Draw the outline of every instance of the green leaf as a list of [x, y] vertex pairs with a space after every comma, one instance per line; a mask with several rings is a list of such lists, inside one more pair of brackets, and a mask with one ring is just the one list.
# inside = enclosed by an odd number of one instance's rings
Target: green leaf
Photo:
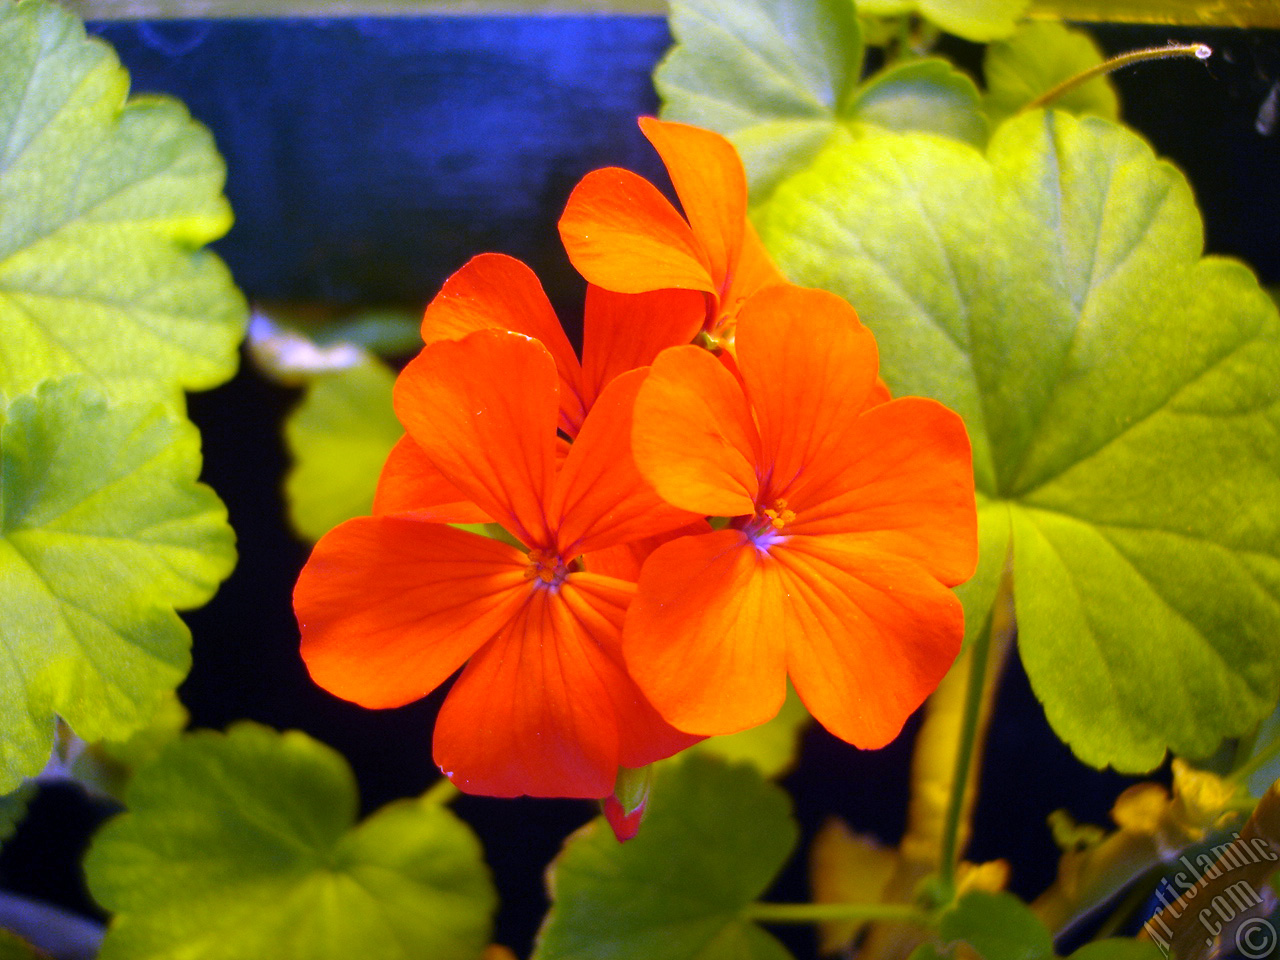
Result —
[[935, 57], [899, 63], [878, 73], [859, 89], [849, 114], [859, 122], [895, 131], [927, 131], [978, 145], [987, 139], [987, 123], [982, 114], [975, 109], [978, 93], [972, 79], [952, 67], [948, 61]]
[[29, 804], [37, 792], [36, 781], [28, 780], [23, 782], [13, 791], [0, 796], [0, 843], [11, 838], [26, 815]]
[[946, 31], [969, 40], [987, 42], [1005, 37], [1013, 32], [1018, 21], [1029, 5], [1030, 0], [858, 0], [858, 11], [865, 16], [890, 16], [915, 11]]
[[972, 81], [938, 59], [895, 66], [860, 86], [863, 45], [853, 4], [847, 0], [749, 0], [727, 5], [714, 0], [674, 0], [671, 5], [670, 25], [677, 42], [655, 72], [654, 82], [663, 101], [663, 118], [704, 126], [730, 137], [744, 160], [753, 201], [759, 202], [784, 179], [811, 163], [828, 144], [845, 142], [868, 124], [896, 129], [922, 129], [981, 142], [986, 136], [986, 122], [979, 108], [980, 97]]
[[1049, 932], [1030, 909], [1012, 894], [974, 891], [964, 895], [953, 908], [943, 915], [940, 925], [940, 936], [947, 942], [961, 940], [973, 947], [984, 960], [1049, 960], [1054, 957], [1053, 942]]
[[[947, 942], [962, 941], [969, 944], [984, 960], [1051, 960], [1055, 957], [1052, 938], [1044, 925], [1030, 909], [1015, 896], [1005, 892], [972, 891], [964, 895], [941, 918], [939, 935]], [[1127, 938], [1105, 938], [1088, 944], [1071, 954], [1071, 960], [1159, 960], [1161, 953], [1154, 943]]]
[[1085, 944], [1070, 955], [1070, 960], [1164, 960], [1162, 952], [1154, 942], [1118, 937], [1110, 937]]
[[127, 790], [129, 811], [108, 823], [95, 838], [84, 865], [91, 893], [116, 915], [99, 954], [105, 960], [182, 957], [192, 960], [228, 960], [249, 957], [295, 957], [310, 960], [412, 960], [474, 960], [487, 944], [495, 896], [476, 838], [448, 809], [422, 799], [394, 801], [355, 826], [357, 795], [352, 771], [338, 753], [297, 731], [280, 733], [243, 721], [224, 734], [203, 731], [183, 736], [137, 774]]
[[107, 403], [96, 391], [74, 378], [46, 383], [34, 394], [15, 398], [0, 421], [0, 621], [3, 625], [4, 666], [0, 670], [0, 712], [4, 733], [0, 743], [0, 790], [8, 790], [43, 767], [52, 746], [56, 712], [85, 740], [124, 739], [148, 724], [165, 696], [185, 677], [189, 667], [190, 633], [175, 612], [206, 603], [235, 564], [234, 538], [221, 503], [209, 488], [196, 482], [201, 460], [197, 429], [158, 403]]
[[1101, 119], [1037, 112], [1011, 119], [995, 133], [986, 156], [957, 142], [924, 135], [878, 135], [825, 154], [818, 166], [787, 183], [761, 213], [761, 231], [785, 273], [798, 283], [829, 288], [849, 299], [878, 337], [885, 379], [896, 393], [934, 396], [960, 412], [970, 428], [979, 494], [1009, 510], [1019, 644], [1028, 675], [1054, 729], [1086, 763], [1137, 772], [1158, 766], [1167, 747], [1188, 756], [1207, 756], [1222, 737], [1241, 734], [1272, 708], [1280, 680], [1280, 515], [1270, 506], [1280, 501], [1280, 316], [1245, 266], [1219, 258], [1201, 258], [1202, 231], [1189, 186], [1133, 133]]
[[765, 891], [791, 852], [798, 837], [786, 794], [749, 765], [727, 766], [712, 757], [694, 754], [677, 764], [660, 766], [644, 821], [636, 838], [620, 845], [601, 817], [571, 836], [547, 874], [553, 904], [539, 935], [534, 960], [562, 960], [607, 957], [619, 960], [785, 960], [790, 956], [777, 940], [742, 915], [745, 908]]
[[794, 765], [798, 756], [801, 736], [812, 718], [792, 688], [788, 684], [787, 697], [778, 714], [771, 720], [759, 726], [733, 734], [706, 738], [688, 749], [712, 754], [732, 763], [743, 762], [751, 763], [766, 777], [775, 778], [788, 772]]
[[303, 401], [288, 415], [284, 425], [285, 442], [294, 463], [283, 484], [290, 521], [300, 536], [313, 541], [347, 518], [370, 514], [378, 476], [390, 450], [404, 432], [391, 406], [395, 372], [372, 356], [357, 366], [310, 378]]
[[26, 940], [11, 931], [4, 929], [0, 929], [0, 960], [47, 960], [48, 954], [38, 950]]
[[965, 622], [964, 646], [987, 627], [987, 619], [997, 596], [1001, 580], [1009, 561], [1009, 549], [1011, 533], [1008, 504], [979, 495], [977, 499], [978, 508], [979, 562], [976, 572], [970, 579], [954, 590], [964, 606]]
[[189, 722], [189, 714], [174, 692], [163, 698], [155, 713], [147, 724], [124, 740], [104, 740], [84, 745], [70, 765], [70, 775], [89, 791], [101, 794], [122, 803], [128, 782], [137, 769], [154, 759], [164, 746], [179, 736]]
[[[1022, 24], [1013, 37], [987, 47], [984, 65], [987, 88], [985, 108], [994, 126], [1057, 85], [1102, 63], [1104, 59], [1098, 47], [1086, 33], [1052, 21], [1038, 21]], [[1119, 117], [1119, 98], [1107, 77], [1095, 78], [1054, 100], [1052, 107], [1079, 115], [1094, 115], [1113, 120]]]
[[328, 346], [340, 343], [349, 343], [381, 356], [408, 356], [422, 349], [421, 314], [389, 309], [362, 311], [313, 330], [313, 336], [319, 346]]
[[0, 9], [0, 143], [6, 143], [0, 164], [0, 394], [24, 394], [45, 377], [82, 373], [114, 396], [173, 396], [177, 388], [202, 389], [221, 383], [234, 374], [247, 311], [222, 261], [200, 247], [227, 232], [232, 217], [222, 191], [225, 169], [209, 135], [176, 100], [145, 96], [125, 103], [129, 78], [106, 43], [86, 37], [81, 23], [60, 5], [25, 0]]

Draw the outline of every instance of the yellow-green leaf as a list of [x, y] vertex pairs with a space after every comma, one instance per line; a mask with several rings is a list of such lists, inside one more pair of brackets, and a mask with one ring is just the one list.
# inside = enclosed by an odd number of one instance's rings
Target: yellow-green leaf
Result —
[[209, 488], [196, 482], [201, 462], [199, 436], [189, 421], [177, 419], [164, 403], [109, 402], [77, 378], [50, 382], [10, 403], [0, 424], [0, 647], [5, 653], [0, 672], [0, 791], [8, 791], [43, 767], [53, 743], [55, 713], [85, 740], [125, 739], [148, 724], [165, 698], [185, 676], [190, 662], [190, 633], [175, 611], [205, 604], [235, 564], [234, 538], [223, 505]]
[[200, 247], [226, 233], [232, 218], [221, 190], [226, 173], [209, 134], [177, 101], [156, 96], [126, 100], [129, 82], [113, 51], [101, 40], [86, 38], [82, 24], [61, 6], [39, 0], [23, 0], [0, 8], [0, 209], [0, 393], [13, 397], [51, 376], [82, 374], [112, 396], [174, 396], [179, 389], [204, 389], [223, 382], [234, 373], [246, 316], [245, 305], [220, 259]]

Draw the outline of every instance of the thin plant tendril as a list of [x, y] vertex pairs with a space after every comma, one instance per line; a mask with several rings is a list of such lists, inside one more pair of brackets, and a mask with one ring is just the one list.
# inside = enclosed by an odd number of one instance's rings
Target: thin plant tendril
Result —
[[1024, 112], [1042, 107], [1095, 78], [1139, 62], [1180, 57], [1193, 57], [1200, 60], [1207, 60], [1212, 54], [1212, 49], [1205, 43], [1182, 44], [1136, 50], [1118, 56], [1099, 64], [1060, 83], [1023, 106], [1019, 112]]

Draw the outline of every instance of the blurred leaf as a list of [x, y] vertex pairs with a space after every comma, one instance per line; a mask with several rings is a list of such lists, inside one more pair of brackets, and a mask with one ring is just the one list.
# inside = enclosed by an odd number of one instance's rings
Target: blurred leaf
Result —
[[36, 781], [29, 780], [23, 782], [15, 789], [0, 797], [0, 843], [11, 838], [26, 815], [29, 804], [37, 792]]
[[[1011, 894], [975, 891], [966, 894], [941, 918], [940, 933], [944, 941], [964, 941], [974, 948], [983, 960], [1052, 960], [1055, 956], [1052, 939], [1048, 931], [1027, 906]], [[1161, 953], [1154, 943], [1125, 938], [1108, 938], [1091, 942], [1070, 955], [1072, 960], [1160, 960]]]
[[0, 928], [0, 960], [49, 960], [49, 955], [39, 950], [18, 935], [8, 930]]
[[392, 357], [413, 354], [422, 349], [421, 314], [388, 309], [370, 310], [361, 311], [316, 329], [313, 336], [318, 345], [327, 346], [339, 343], [349, 343], [380, 356]]
[[741, 762], [751, 763], [767, 778], [776, 778], [788, 772], [794, 765], [798, 757], [801, 737], [811, 718], [795, 691], [788, 684], [787, 697], [778, 714], [771, 720], [759, 726], [734, 734], [710, 737], [697, 743], [690, 749], [716, 755], [732, 763]]
[[6, 144], [0, 164], [0, 394], [12, 396], [28, 391], [46, 377], [83, 373], [112, 396], [173, 397], [177, 388], [202, 389], [222, 383], [235, 372], [246, 307], [222, 261], [200, 247], [225, 233], [233, 218], [221, 192], [226, 171], [210, 136], [176, 100], [144, 96], [125, 103], [129, 78], [106, 43], [86, 38], [81, 22], [57, 4], [26, 0], [0, 9], [0, 141]]
[[785, 791], [765, 781], [757, 770], [747, 765], [729, 766], [706, 755], [690, 754], [681, 763], [659, 767], [648, 812], [636, 838], [619, 845], [604, 819], [599, 817], [570, 837], [547, 873], [552, 905], [538, 937], [534, 960], [593, 960], [600, 957], [622, 960], [780, 960], [791, 956], [777, 940], [743, 916], [743, 910], [766, 890], [793, 849], [798, 836]]
[[1241, 734], [1273, 708], [1280, 683], [1280, 513], [1271, 508], [1280, 498], [1280, 316], [1248, 270], [1234, 261], [1202, 257], [1201, 223], [1186, 181], [1133, 134], [1101, 119], [1037, 112], [1011, 119], [994, 134], [987, 157], [958, 142], [920, 134], [880, 134], [825, 153], [814, 167], [785, 184], [761, 212], [761, 232], [784, 272], [798, 283], [832, 289], [853, 303], [879, 340], [883, 376], [895, 393], [935, 396], [961, 413], [969, 426], [979, 494], [1009, 511], [1020, 650], [1033, 686], [1055, 731], [1088, 763], [1134, 772], [1156, 767], [1169, 747], [1188, 756], [1207, 755], [1223, 736]]
[[1255, 797], [1261, 797], [1280, 776], [1280, 706], [1260, 724], [1249, 760], [1269, 755], [1246, 780], [1248, 791]]
[[311, 960], [402, 960], [424, 956], [437, 960], [478, 960], [487, 946], [495, 896], [476, 838], [448, 809], [421, 799], [395, 801], [356, 825], [357, 799], [353, 774], [341, 755], [298, 731], [280, 733], [243, 721], [222, 734], [204, 731], [183, 736], [138, 773], [128, 788], [128, 812], [109, 822], [96, 837], [84, 864], [91, 892], [115, 917], [102, 946], [101, 960], [184, 957], [188, 960], [289, 957]]
[[257, 370], [269, 379], [287, 386], [303, 386], [316, 376], [338, 372], [366, 362], [370, 358], [362, 348], [343, 341], [321, 346], [309, 336], [291, 327], [279, 323], [271, 316], [255, 308], [249, 324], [246, 351]]
[[940, 926], [942, 940], [949, 942], [961, 940], [973, 947], [984, 960], [1049, 960], [1055, 956], [1051, 935], [1025, 904], [1011, 894], [974, 891], [964, 895], [953, 908], [943, 915]]
[[301, 537], [313, 541], [344, 520], [370, 513], [377, 481], [389, 451], [404, 432], [391, 406], [395, 372], [375, 358], [369, 357], [356, 366], [310, 379], [302, 402], [286, 418], [283, 435], [294, 463], [283, 484], [290, 522]]
[[332, 309], [313, 304], [273, 303], [269, 305], [255, 304], [249, 326], [248, 353], [258, 371], [270, 379], [291, 386], [305, 385], [312, 377], [336, 372], [367, 362], [370, 354], [385, 356], [404, 356], [421, 349], [420, 318], [406, 311], [384, 310], [367, 310], [336, 318]]
[[655, 72], [654, 81], [663, 102], [663, 118], [714, 129], [732, 139], [746, 166], [753, 202], [759, 202], [782, 180], [807, 166], [829, 142], [843, 142], [867, 124], [895, 129], [922, 129], [981, 142], [987, 133], [979, 95], [972, 81], [939, 59], [897, 65], [859, 86], [864, 48], [852, 2], [842, 0], [744, 0], [730, 5], [713, 0], [672, 0], [670, 16], [671, 28], [677, 42]]
[[1272, 0], [1033, 0], [1029, 12], [1035, 16], [1077, 21], [1143, 23], [1167, 25], [1280, 28], [1280, 6]]
[[[883, 846], [873, 836], [854, 833], [845, 822], [837, 818], [829, 818], [815, 836], [809, 852], [809, 875], [814, 903], [879, 903], [898, 865], [899, 857], [896, 849]], [[868, 921], [828, 921], [819, 925], [820, 951], [824, 954], [835, 953], [853, 940]]]
[[1012, 33], [1028, 6], [1030, 0], [856, 0], [859, 13], [866, 16], [890, 16], [914, 11], [948, 32], [972, 41], [987, 42], [1005, 37]]
[[9, 790], [44, 767], [52, 746], [56, 712], [85, 740], [125, 739], [144, 727], [189, 669], [190, 634], [174, 610], [197, 607], [208, 601], [235, 564], [234, 538], [221, 503], [209, 488], [196, 482], [201, 460], [198, 433], [188, 421], [178, 420], [160, 404], [109, 403], [77, 378], [46, 383], [36, 393], [13, 400], [0, 423], [0, 623], [4, 624], [5, 665], [0, 671], [0, 712], [4, 733], [0, 745], [0, 790]]
[[155, 758], [164, 746], [179, 736], [189, 722], [189, 714], [174, 692], [163, 697], [157, 710], [146, 725], [124, 740], [104, 740], [85, 745], [71, 764], [70, 775], [87, 789], [104, 795], [122, 803], [127, 783], [137, 769]]
[[[994, 126], [1057, 85], [1102, 63], [1105, 57], [1087, 34], [1055, 22], [1024, 23], [1011, 38], [991, 45], [987, 48], [984, 65], [987, 88], [985, 108]], [[1106, 76], [1095, 78], [1054, 100], [1051, 107], [1079, 115], [1094, 115], [1113, 120], [1119, 118], [1119, 102], [1114, 88]]]

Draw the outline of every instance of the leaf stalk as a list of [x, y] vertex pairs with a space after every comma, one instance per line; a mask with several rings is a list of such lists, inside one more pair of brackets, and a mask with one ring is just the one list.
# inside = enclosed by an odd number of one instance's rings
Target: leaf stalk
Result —
[[1137, 63], [1162, 59], [1190, 57], [1206, 61], [1212, 54], [1212, 49], [1205, 43], [1188, 44], [1146, 48], [1129, 52], [1110, 59], [1063, 81], [1024, 105], [1019, 112], [1024, 112], [1044, 107], [1075, 89], [1096, 78]]

